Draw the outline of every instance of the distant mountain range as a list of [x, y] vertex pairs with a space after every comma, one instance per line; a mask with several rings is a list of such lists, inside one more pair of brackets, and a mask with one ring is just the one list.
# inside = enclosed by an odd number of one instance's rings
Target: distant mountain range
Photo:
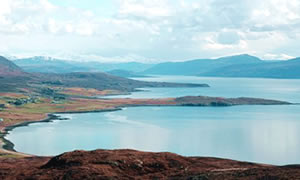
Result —
[[[0, 92], [17, 92], [24, 91], [39, 92], [44, 91], [44, 88], [48, 86], [67, 87], [71, 87], [92, 88], [100, 90], [104, 90], [108, 89], [119, 90], [124, 92], [128, 92], [133, 91], [137, 88], [148, 87], [208, 87], [208, 84], [193, 84], [157, 82], [147, 82], [134, 80], [126, 78], [120, 77], [106, 73], [100, 72], [81, 72], [59, 73], [50, 73], [30, 72], [26, 72], [15, 64], [4, 57], [0, 56]], [[61, 61], [59, 65], [66, 63], [71, 63]], [[39, 61], [42, 67], [43, 61]], [[44, 64], [48, 64], [45, 61]]]
[[120, 69], [128, 71], [132, 71], [136, 72], [139, 71], [143, 71], [153, 66], [153, 64], [147, 64], [134, 62], [122, 63], [110, 63], [88, 62], [84, 62], [65, 60], [46, 57], [41, 56], [37, 56], [35, 57], [30, 58], [18, 59], [14, 60], [14, 63], [23, 68], [25, 71], [30, 72], [34, 72], [55, 73], [59, 73], [82, 72], [105, 72], [113, 70]]
[[287, 61], [267, 62], [256, 64], [231, 65], [219, 68], [198, 75], [202, 76], [206, 76], [227, 77], [251, 77], [272, 78], [300, 78], [300, 58], [296, 58], [296, 59], [289, 60]]
[[143, 73], [148, 74], [154, 74], [177, 75], [194, 75], [199, 76], [222, 77], [250, 77], [273, 78], [300, 78], [300, 58], [293, 59], [284, 61], [283, 60], [271, 61], [262, 60], [256, 57], [245, 54], [234, 56], [224, 57], [216, 59], [202, 59], [182, 62], [168, 63], [162, 63], [154, 66], [143, 72]]
[[200, 75], [204, 73], [212, 71], [222, 67], [225, 67], [230, 65], [257, 64], [263, 63], [265, 62], [256, 57], [248, 55], [237, 55], [239, 56], [221, 57], [223, 58], [213, 59], [200, 59], [181, 62], [171, 62], [161, 63], [154, 66], [150, 68], [143, 72], [143, 73], [148, 74], [154, 74], [175, 75]]
[[257, 57], [246, 54], [231, 56], [214, 59], [199, 59], [180, 62], [168, 62], [156, 64], [147, 64], [135, 62], [123, 63], [114, 63], [84, 62], [67, 61], [42, 57], [36, 57], [24, 59], [16, 59], [14, 62], [28, 72], [66, 73], [73, 72], [107, 72], [118, 76], [127, 77], [135, 77], [149, 75], [186, 75], [201, 76], [224, 77], [251, 77], [274, 78], [300, 78], [300, 58], [288, 60], [262, 60]]

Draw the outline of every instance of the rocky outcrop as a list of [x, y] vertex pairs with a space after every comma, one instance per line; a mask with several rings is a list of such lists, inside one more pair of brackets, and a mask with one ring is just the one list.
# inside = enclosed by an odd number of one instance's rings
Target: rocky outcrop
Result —
[[63, 154], [52, 158], [48, 157], [11, 158], [0, 158], [0, 179], [81, 179], [170, 179], [258, 179], [297, 179], [300, 175], [300, 166], [285, 166], [281, 167], [228, 160], [224, 159], [201, 157], [185, 157], [170, 153], [157, 153], [143, 152], [131, 150], [97, 150], [93, 151], [76, 151]]

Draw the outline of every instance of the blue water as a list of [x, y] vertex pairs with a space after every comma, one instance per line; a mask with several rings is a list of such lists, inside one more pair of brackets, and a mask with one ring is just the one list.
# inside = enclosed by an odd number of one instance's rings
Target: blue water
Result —
[[300, 80], [296, 79], [274, 79], [252, 78], [222, 78], [206, 77], [184, 76], [155, 76], [157, 77], [145, 78], [134, 78], [137, 80], [151, 81], [170, 82], [195, 83], [206, 83], [211, 86], [208, 88], [199, 87], [197, 88], [141, 88], [145, 91], [135, 92], [130, 95], [114, 96], [109, 96], [109, 98], [151, 98], [174, 97], [193, 95], [218, 96], [227, 97], [252, 97], [267, 98], [288, 101], [298, 103], [300, 103]]
[[[17, 151], [39, 155], [56, 155], [66, 151], [81, 149], [89, 150], [101, 148], [108, 149], [130, 148], [147, 151], [169, 151], [188, 156], [209, 156], [264, 163], [279, 164], [300, 164], [300, 105], [280, 105], [278, 106], [245, 106], [223, 107], [137, 107], [125, 108], [120, 111], [100, 113], [70, 114], [60, 115], [70, 119], [66, 121], [56, 121], [49, 123], [36, 123], [23, 127], [19, 127], [10, 132], [7, 139], [13, 142]], [[165, 77], [146, 78], [149, 80], [183, 82], [206, 83], [210, 84], [212, 88], [171, 88], [149, 89], [150, 91], [132, 93], [131, 98], [142, 97], [148, 98], [161, 97], [170, 97], [186, 95], [203, 95], [233, 97], [241, 96], [270, 98], [295, 102], [300, 102], [300, 80], [247, 79], [221, 78], [175, 77]]]

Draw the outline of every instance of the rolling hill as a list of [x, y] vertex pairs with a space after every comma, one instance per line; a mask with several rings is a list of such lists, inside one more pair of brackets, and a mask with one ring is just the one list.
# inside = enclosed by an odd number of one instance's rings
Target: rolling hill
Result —
[[90, 62], [85, 62], [58, 59], [53, 58], [49, 57], [38, 56], [34, 57], [14, 60], [14, 64], [15, 63], [22, 68], [27, 72], [31, 72], [54, 73], [59, 73], [82, 72], [105, 72], [120, 69], [128, 71], [143, 71], [153, 66], [152, 64], [147, 64], [134, 62], [120, 63], [101, 63], [92, 61]]
[[264, 63], [254, 64], [238, 65], [240, 64], [231, 65], [211, 70], [211, 71], [200, 73], [197, 75], [204, 76], [226, 77], [251, 77], [272, 78], [300, 78], [300, 58], [290, 60], [286, 61], [280, 61]]
[[143, 72], [143, 74], [151, 74], [172, 75], [197, 75], [199, 74], [208, 72], [218, 68], [225, 67], [231, 65], [238, 64], [242, 65], [243, 64], [262, 64], [265, 62], [258, 58], [250, 55], [245, 54], [243, 55], [224, 57], [216, 59], [200, 59], [181, 62], [170, 62], [158, 64], [150, 68]]
[[17, 76], [22, 75], [24, 74], [23, 70], [12, 62], [5, 58], [6, 57], [0, 56], [0, 76], [4, 75], [6, 76], [10, 75], [8, 76]]
[[0, 92], [8, 92], [13, 91], [11, 92], [17, 91], [21, 88], [27, 88], [28, 86], [28, 84], [27, 84], [30, 79], [30, 75], [27, 73], [26, 73], [19, 67], [9, 60], [2, 56], [0, 56]]
[[260, 60], [259, 58], [245, 54], [234, 56], [224, 57], [216, 59], [210, 59], [194, 60], [182, 62], [164, 63], [159, 64], [143, 72], [143, 74], [173, 75], [192, 75], [197, 76], [220, 77], [243, 77], [254, 78], [252, 77], [261, 78], [300, 78], [300, 58], [297, 58], [289, 60], [272, 60], [274, 61]]
[[61, 73], [26, 73], [19, 67], [12, 62], [5, 58], [1, 56], [0, 63], [0, 76], [1, 79], [0, 84], [0, 92], [13, 92], [20, 91], [25, 88], [28, 90], [39, 92], [46, 86], [70, 87], [91, 88], [100, 90], [104, 90], [109, 89], [122, 91], [127, 92], [133, 91], [137, 88], [148, 87], [208, 87], [208, 84], [182, 84], [178, 83], [156, 82], [147, 82], [134, 80], [116, 76], [101, 72], [83, 72]]
[[[14, 61], [18, 65], [28, 72], [57, 73], [90, 72], [107, 72], [113, 75], [124, 77], [140, 77], [150, 75], [187, 75], [200, 76], [223, 77], [247, 77], [276, 78], [300, 78], [300, 58], [288, 60], [262, 60], [254, 56], [246, 54], [231, 56], [214, 59], [199, 59], [180, 62], [170, 62], [160, 63], [155, 65], [151, 64], [146, 64], [134, 62], [113, 64], [94, 62], [83, 62], [67, 61], [42, 57], [37, 57], [25, 59], [21, 59]], [[16, 72], [12, 70], [11, 74], [16, 74]]]
[[133, 91], [137, 88], [148, 87], [210, 87], [206, 84], [202, 84], [180, 83], [156, 82], [152, 82], [140, 81], [130, 79], [116, 76], [105, 73], [97, 72], [99, 73], [79, 72], [74, 73], [58, 74], [46, 74], [44, 73], [34, 74], [33, 82], [36, 84], [40, 84], [40, 83], [44, 84], [66, 87], [68, 87], [95, 88], [93, 89], [104, 90], [108, 89], [119, 90], [125, 92], [129, 92]]

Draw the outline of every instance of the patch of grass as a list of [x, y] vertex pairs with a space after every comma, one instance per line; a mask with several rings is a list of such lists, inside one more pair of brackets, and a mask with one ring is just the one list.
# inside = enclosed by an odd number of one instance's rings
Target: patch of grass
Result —
[[4, 153], [0, 153], [0, 158], [23, 158], [23, 156], [15, 154]]
[[0, 93], [1, 100], [2, 99], [10, 99], [23, 98], [27, 98], [29, 97], [21, 93]]
[[103, 96], [112, 95], [123, 94], [125, 93], [117, 90], [99, 90], [91, 88], [78, 88], [74, 87], [72, 88], [66, 88], [60, 89], [60, 93], [67, 95], [76, 96]]
[[5, 104], [7, 102], [4, 100], [0, 99], [0, 104]]

